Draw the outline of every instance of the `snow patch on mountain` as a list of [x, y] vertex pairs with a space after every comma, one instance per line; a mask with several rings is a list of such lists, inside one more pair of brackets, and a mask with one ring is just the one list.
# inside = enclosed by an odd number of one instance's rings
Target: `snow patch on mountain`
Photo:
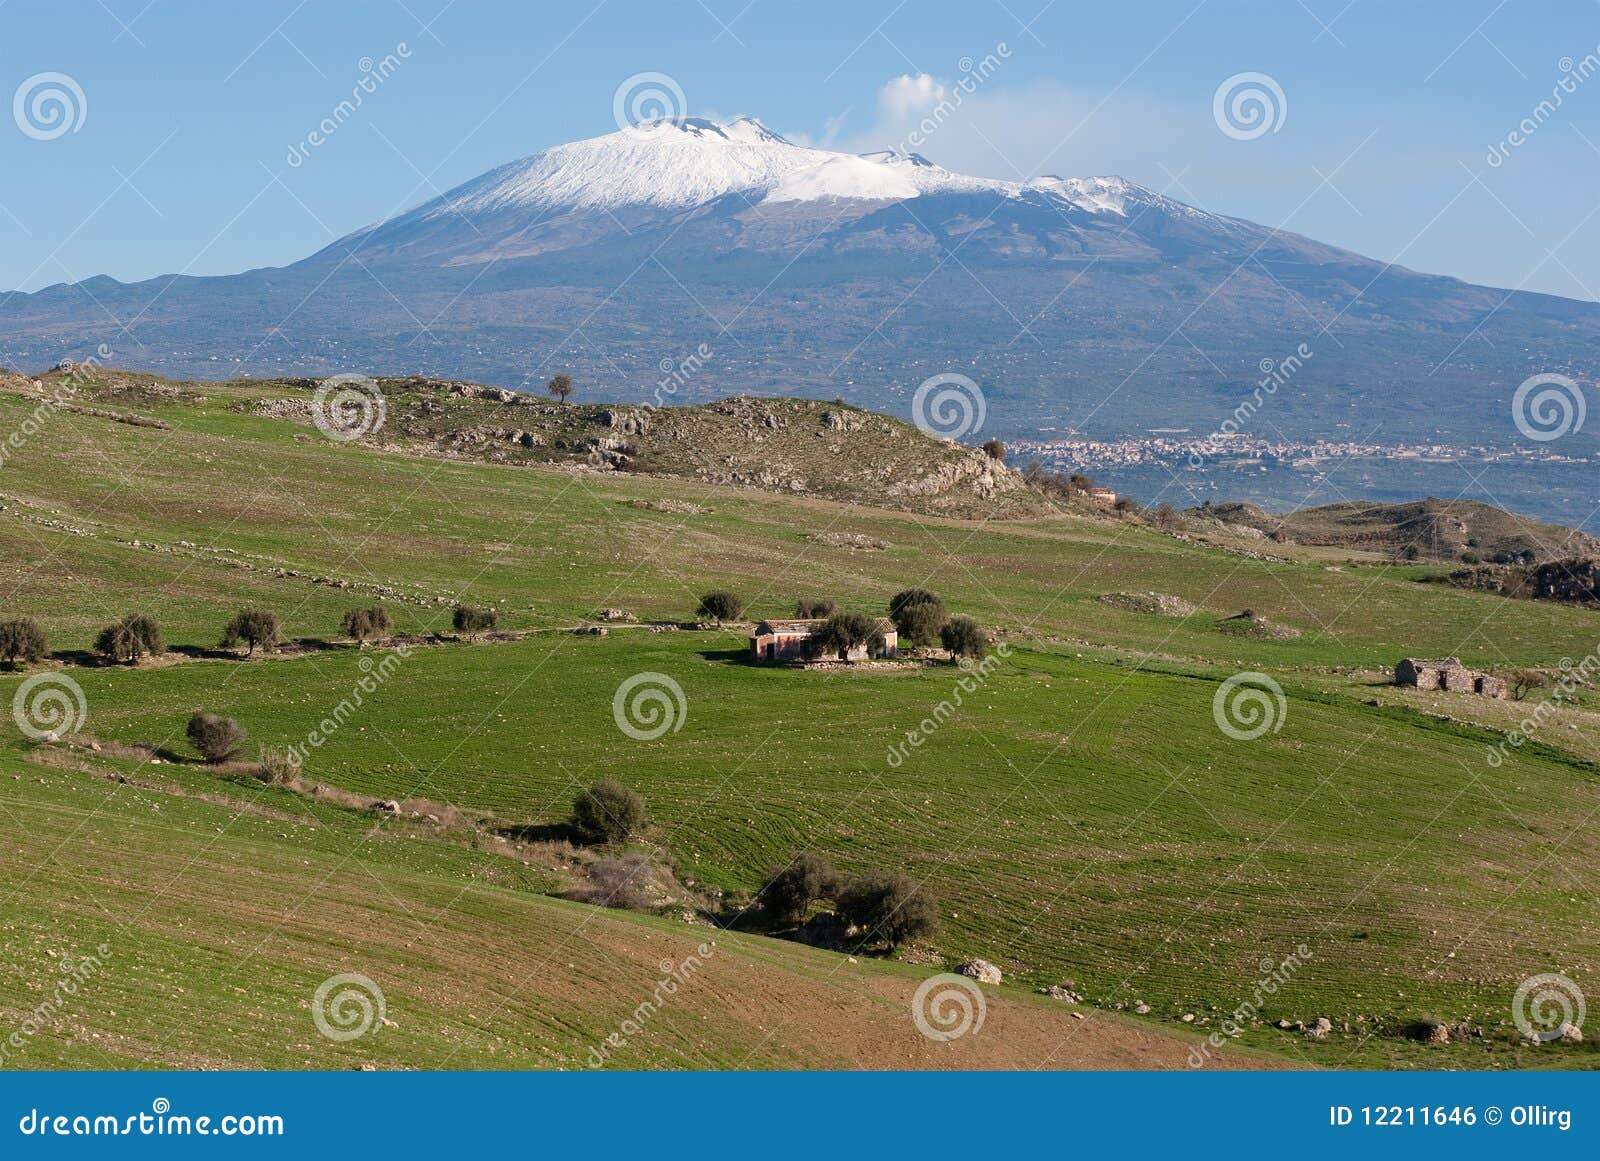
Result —
[[795, 145], [751, 116], [724, 124], [697, 117], [648, 122], [595, 138], [557, 146], [490, 171], [416, 211], [416, 217], [432, 219], [528, 209], [544, 213], [646, 207], [689, 209], [736, 193], [753, 206], [826, 200], [899, 201], [941, 193], [990, 193], [1013, 198], [1029, 192], [1048, 195], [1084, 212], [1126, 216], [1148, 205], [1181, 206], [1120, 178], [1038, 178], [1022, 183], [955, 174], [918, 155], [887, 150], [857, 155]]
[[762, 200], [766, 203], [819, 200], [825, 198], [850, 198], [866, 200], [905, 200], [933, 193], [990, 191], [1013, 197], [1018, 188], [1015, 184], [955, 174], [931, 163], [918, 155], [882, 151], [863, 155], [833, 154], [824, 162], [790, 174], [768, 190]]

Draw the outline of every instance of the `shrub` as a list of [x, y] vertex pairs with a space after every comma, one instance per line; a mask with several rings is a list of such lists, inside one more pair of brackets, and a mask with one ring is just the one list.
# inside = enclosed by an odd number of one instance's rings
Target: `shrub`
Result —
[[590, 844], [615, 843], [625, 841], [641, 827], [645, 820], [645, 803], [639, 795], [619, 782], [607, 779], [596, 783], [575, 797], [569, 824], [580, 841]]
[[968, 658], [981, 661], [987, 654], [990, 642], [987, 634], [975, 619], [965, 616], [955, 616], [940, 631], [940, 643], [954, 658]]
[[247, 645], [247, 656], [251, 655], [258, 646], [266, 650], [276, 645], [281, 638], [279, 621], [276, 614], [266, 610], [247, 608], [237, 613], [226, 625], [220, 645], [221, 648], [232, 648], [242, 641]]
[[199, 712], [192, 716], [186, 728], [186, 736], [206, 763], [214, 765], [234, 760], [241, 751], [246, 734], [234, 719], [221, 717], [207, 712]]
[[158, 655], [165, 651], [163, 639], [158, 626], [152, 618], [141, 614], [130, 614], [117, 623], [107, 627], [98, 634], [95, 643], [95, 651], [110, 661], [133, 663], [146, 654]]
[[840, 917], [861, 931], [863, 943], [880, 938], [894, 948], [911, 939], [936, 933], [940, 925], [937, 899], [904, 875], [891, 872], [872, 872], [852, 880], [839, 891], [836, 906]]
[[23, 618], [0, 623], [0, 658], [13, 667], [22, 662], [38, 662], [48, 653], [46, 640], [43, 633], [31, 618]]
[[833, 898], [838, 892], [840, 880], [830, 861], [823, 855], [803, 851], [796, 854], [787, 865], [770, 875], [761, 889], [760, 898], [764, 907], [775, 920], [786, 923], [798, 923], [804, 920], [812, 903]]
[[832, 600], [823, 598], [809, 599], [801, 598], [796, 605], [795, 614], [797, 618], [806, 619], [826, 617], [835, 612], [836, 606]]
[[935, 594], [921, 588], [913, 588], [896, 593], [889, 601], [889, 614], [902, 640], [919, 645], [930, 645], [937, 642], [948, 615], [941, 601]]
[[856, 612], [835, 612], [809, 634], [807, 640], [808, 651], [814, 656], [834, 654], [843, 660], [850, 650], [865, 645], [869, 654], [875, 656], [883, 653], [886, 643], [875, 618]]
[[983, 450], [991, 459], [1002, 462], [1006, 459], [1004, 446], [1000, 440], [992, 438], [981, 445]]
[[386, 638], [393, 632], [393, 622], [389, 611], [384, 606], [375, 606], [367, 609], [355, 609], [347, 610], [343, 619], [343, 632], [363, 646], [370, 640]]
[[571, 894], [578, 901], [606, 907], [642, 911], [650, 909], [647, 887], [657, 880], [657, 870], [647, 857], [641, 854], [630, 854], [617, 857], [597, 859], [586, 868], [588, 883]]
[[290, 753], [263, 748], [259, 753], [256, 775], [259, 779], [269, 785], [291, 787], [298, 786], [300, 767]]
[[743, 599], [736, 594], [725, 590], [715, 590], [701, 596], [696, 615], [713, 619], [720, 625], [723, 621], [736, 619], [743, 613], [745, 606]]
[[459, 632], [476, 633], [494, 629], [498, 622], [498, 611], [490, 607], [479, 607], [464, 605], [457, 605], [454, 610], [452, 622], [455, 630]]

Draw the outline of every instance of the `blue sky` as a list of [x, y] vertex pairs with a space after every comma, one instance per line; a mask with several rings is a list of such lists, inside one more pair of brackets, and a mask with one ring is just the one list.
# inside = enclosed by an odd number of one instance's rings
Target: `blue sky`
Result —
[[[0, 97], [13, 96], [11, 119], [0, 118], [0, 287], [29, 289], [103, 273], [131, 281], [177, 270], [202, 275], [287, 263], [498, 164], [553, 144], [614, 130], [613, 99], [622, 81], [644, 71], [670, 75], [693, 115], [753, 114], [792, 138], [859, 151], [896, 143], [970, 61], [1006, 49], [1000, 64], [920, 148], [948, 168], [998, 177], [1116, 173], [1205, 208], [1287, 228], [1385, 260], [1491, 284], [1595, 299], [1600, 290], [1600, 74], [1569, 85], [1558, 108], [1537, 111], [1585, 56], [1600, 55], [1600, 6], [1588, 0], [1430, 3], [1327, 0], [1077, 3], [1020, 0], [925, 3], [864, 0], [515, 3], [430, 0], [199, 3], [188, 0], [0, 0]], [[1277, 130], [1244, 141], [1223, 133], [1212, 112], [1218, 86], [1239, 73], [1266, 73], [1283, 93]], [[362, 60], [399, 62], [340, 129], [293, 167], [288, 154], [363, 78]], [[75, 130], [56, 137], [26, 106], [52, 72], [72, 79]], [[1526, 118], [1535, 126], [1518, 145], [1505, 144]]]

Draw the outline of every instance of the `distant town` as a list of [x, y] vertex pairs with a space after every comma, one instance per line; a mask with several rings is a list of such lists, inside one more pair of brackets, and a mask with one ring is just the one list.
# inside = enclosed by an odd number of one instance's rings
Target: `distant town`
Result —
[[1472, 461], [1476, 462], [1587, 463], [1591, 457], [1568, 455], [1548, 448], [1515, 446], [1508, 448], [1411, 443], [1386, 444], [1324, 439], [1308, 441], [1266, 438], [1247, 434], [1190, 436], [1184, 431], [1156, 432], [1143, 438], [1093, 439], [1072, 436], [1044, 439], [1023, 439], [1011, 441], [1012, 461], [1022, 463], [1035, 459], [1055, 469], [1081, 471], [1163, 464], [1198, 467], [1224, 460], [1236, 463], [1274, 462], [1293, 467], [1310, 467], [1329, 459], [1364, 458], [1426, 462]]

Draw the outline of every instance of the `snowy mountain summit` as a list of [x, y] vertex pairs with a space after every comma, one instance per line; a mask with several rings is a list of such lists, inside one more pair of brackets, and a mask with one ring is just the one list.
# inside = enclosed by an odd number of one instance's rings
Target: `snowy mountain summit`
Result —
[[749, 206], [837, 199], [890, 202], [943, 193], [991, 193], [1012, 197], [1034, 190], [1091, 213], [1124, 214], [1130, 204], [1168, 200], [1117, 178], [1064, 179], [1050, 176], [1026, 182], [1008, 182], [953, 173], [918, 155], [886, 150], [857, 155], [793, 144], [751, 116], [725, 123], [699, 118], [663, 119], [634, 125], [611, 134], [557, 146], [499, 167], [420, 208], [423, 215], [471, 215], [512, 209], [553, 210], [614, 210], [625, 207], [690, 208], [736, 194]]

